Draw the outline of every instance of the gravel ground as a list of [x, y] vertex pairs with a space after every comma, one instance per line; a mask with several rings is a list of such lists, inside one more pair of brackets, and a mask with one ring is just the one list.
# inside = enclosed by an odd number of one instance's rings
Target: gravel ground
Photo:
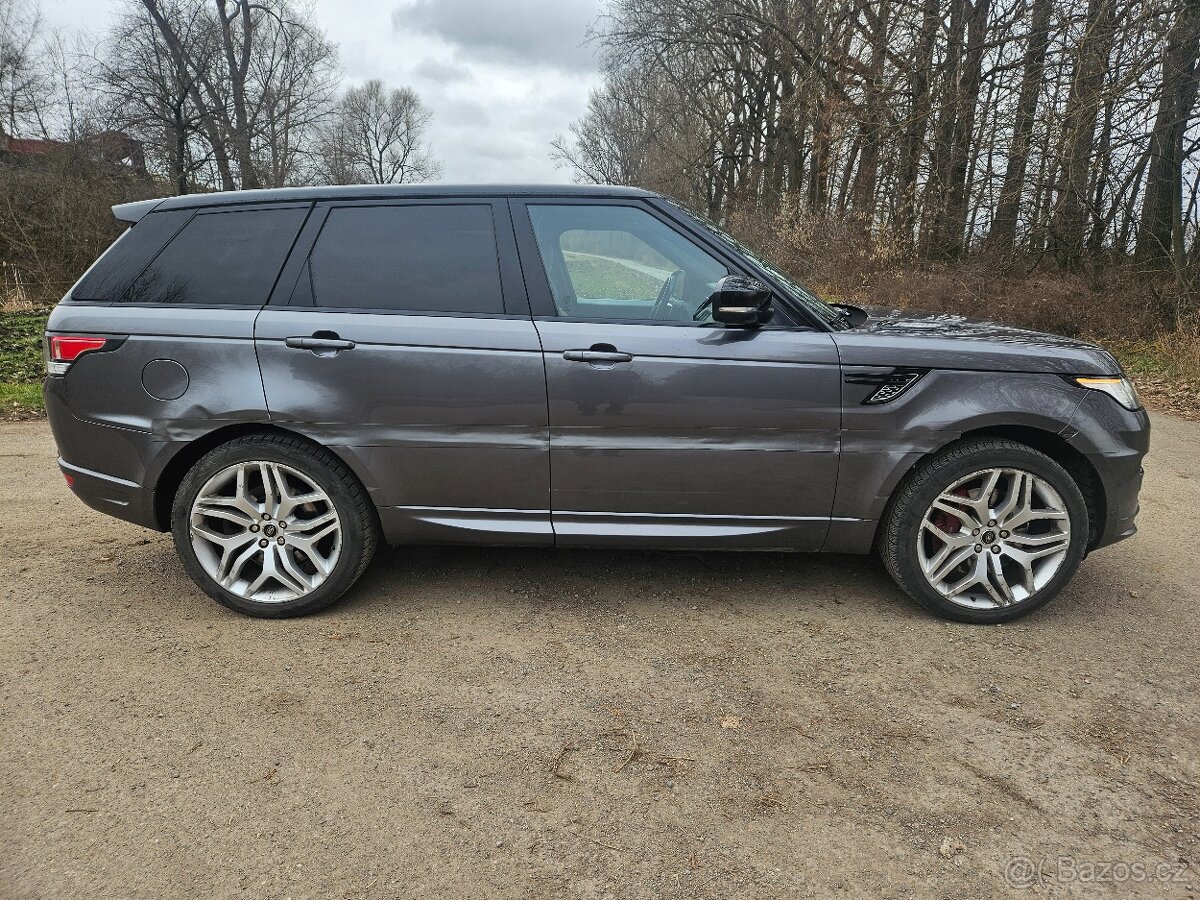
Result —
[[[184, 577], [168, 538], [99, 516], [71, 497], [57, 471], [45, 422], [0, 425], [0, 598], [0, 895], [6, 898], [337, 897], [945, 897], [1040, 896], [1193, 897], [1200, 893], [1200, 821], [1196, 510], [1200, 508], [1200, 425], [1157, 416], [1139, 537], [1089, 558], [1073, 585], [1045, 611], [1014, 625], [984, 628], [939, 622], [909, 605], [872, 558], [417, 548], [384, 553], [344, 603], [310, 619], [270, 622], [241, 618], [207, 599]], [[1022, 858], [1043, 862], [1037, 892], [1007, 886], [1031, 876]]]

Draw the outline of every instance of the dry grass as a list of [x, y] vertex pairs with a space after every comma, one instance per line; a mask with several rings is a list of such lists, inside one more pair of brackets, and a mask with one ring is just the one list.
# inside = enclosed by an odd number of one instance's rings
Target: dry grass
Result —
[[1160, 334], [1148, 340], [1102, 340], [1102, 344], [1119, 358], [1126, 370], [1133, 378], [1143, 398], [1150, 406], [1189, 419], [1200, 420], [1200, 351], [1200, 331], [1195, 327], [1182, 326], [1171, 332]]

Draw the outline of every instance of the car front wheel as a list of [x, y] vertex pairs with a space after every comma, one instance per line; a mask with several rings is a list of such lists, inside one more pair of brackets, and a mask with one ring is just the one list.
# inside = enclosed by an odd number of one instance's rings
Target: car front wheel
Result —
[[1067, 471], [1048, 456], [1016, 441], [984, 438], [956, 443], [919, 466], [901, 487], [885, 516], [879, 547], [884, 564], [898, 584], [923, 606], [945, 617], [970, 623], [999, 623], [1026, 615], [1052, 599], [1071, 579], [1084, 556], [1089, 530], [1087, 507], [1079, 487]]

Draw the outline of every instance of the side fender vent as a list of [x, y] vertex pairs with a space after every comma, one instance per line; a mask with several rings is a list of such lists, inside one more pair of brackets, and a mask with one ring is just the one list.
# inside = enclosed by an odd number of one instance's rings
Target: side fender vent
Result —
[[888, 403], [902, 395], [924, 375], [928, 372], [928, 369], [909, 368], [895, 368], [886, 371], [876, 372], [856, 372], [846, 374], [844, 379], [847, 384], [875, 386], [873, 390], [861, 401], [861, 405], [878, 405]]

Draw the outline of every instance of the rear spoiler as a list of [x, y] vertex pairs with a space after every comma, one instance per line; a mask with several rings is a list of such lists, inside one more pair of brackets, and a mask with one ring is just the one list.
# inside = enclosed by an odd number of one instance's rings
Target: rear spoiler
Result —
[[163, 200], [159, 198], [114, 205], [111, 207], [114, 215], [119, 221], [135, 224], [154, 209]]

